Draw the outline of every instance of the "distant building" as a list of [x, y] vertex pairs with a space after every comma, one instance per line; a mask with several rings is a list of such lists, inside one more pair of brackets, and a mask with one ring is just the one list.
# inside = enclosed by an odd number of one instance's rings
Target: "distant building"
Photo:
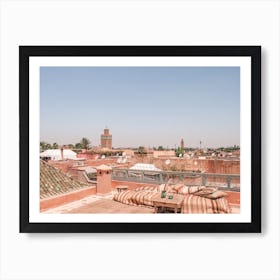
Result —
[[184, 148], [184, 141], [182, 137], [180, 144], [181, 149], [183, 150]]
[[55, 161], [60, 160], [73, 159], [77, 159], [77, 154], [71, 150], [70, 149], [66, 149], [60, 148], [62, 149], [49, 149], [41, 153], [40, 154], [40, 158], [46, 160], [53, 160]]
[[175, 151], [173, 150], [165, 150], [163, 151], [153, 151], [153, 157], [156, 158], [163, 158], [174, 157], [175, 155]]
[[131, 167], [129, 168], [132, 170], [138, 170], [153, 171], [162, 171], [162, 170], [156, 167], [152, 164], [138, 163], [137, 163]]
[[103, 135], [102, 133], [101, 136], [101, 148], [113, 149], [112, 148], [112, 136], [109, 132], [109, 130], [110, 129], [106, 128], [105, 127]]

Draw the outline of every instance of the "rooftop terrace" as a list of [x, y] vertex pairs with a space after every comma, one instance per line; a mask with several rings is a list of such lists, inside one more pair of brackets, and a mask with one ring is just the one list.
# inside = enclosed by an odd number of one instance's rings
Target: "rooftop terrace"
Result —
[[[145, 213], [150, 214], [154, 213], [154, 208], [152, 207], [137, 206], [127, 205], [113, 200], [113, 194], [111, 193], [107, 195], [92, 195], [76, 201], [54, 208], [44, 211], [41, 213], [66, 214], [73, 214], [75, 213], [80, 214], [84, 213], [84, 214], [88, 213], [105, 214], [127, 214], [131, 213], [138, 214], [143, 214]], [[232, 210], [231, 214], [240, 213], [240, 207], [236, 204], [229, 204]]]
[[133, 206], [120, 203], [113, 200], [113, 194], [108, 195], [104, 196], [99, 195], [95, 195], [89, 196], [80, 200], [70, 203], [54, 208], [47, 210], [42, 213], [59, 213], [63, 214], [78, 213], [99, 213], [106, 214], [106, 213], [110, 214], [114, 213], [118, 214], [129, 213], [153, 213], [154, 209], [151, 207], [145, 207]]
[[[240, 191], [230, 186], [236, 175], [238, 180], [240, 175], [204, 174], [189, 174], [185, 172], [158, 172], [155, 174], [148, 171], [140, 171], [137, 178], [123, 175], [129, 175], [130, 170], [126, 169], [114, 169], [115, 173], [111, 181], [110, 172], [105, 174], [106, 180], [99, 180], [100, 184], [99, 187], [93, 186], [81, 181], [72, 178], [61, 171], [45, 162], [41, 161], [40, 164], [41, 173], [40, 180], [40, 195], [41, 201], [40, 206], [41, 212], [48, 213], [153, 213], [155, 200], [152, 197], [155, 192], [160, 193], [161, 191], [160, 187], [168, 185], [175, 193], [182, 195], [187, 194], [191, 195], [196, 192], [195, 197], [188, 201], [185, 199], [183, 205], [191, 210], [184, 209], [184, 213], [192, 213], [192, 211], [198, 211], [202, 213], [210, 213], [214, 211], [220, 213], [220, 210], [229, 213], [231, 212], [228, 203], [238, 211], [240, 203]], [[118, 194], [117, 187], [121, 185], [126, 185], [126, 189], [130, 191], [124, 197], [120, 196], [113, 198], [114, 194]], [[213, 193], [211, 198], [197, 193], [203, 182], [204, 189], [207, 184], [207, 192]], [[226, 187], [221, 188], [226, 192], [217, 191], [221, 175], [225, 179]], [[101, 185], [108, 185], [106, 193], [98, 190]], [[218, 176], [216, 180], [209, 179], [212, 175]], [[228, 204], [225, 208], [220, 206], [224, 203]], [[148, 195], [146, 187], [150, 189]], [[107, 171], [108, 166], [103, 166]], [[211, 183], [216, 186], [211, 188]], [[228, 199], [222, 199], [225, 195]], [[142, 193], [138, 192], [140, 187]], [[135, 171], [131, 170], [134, 176]], [[212, 197], [215, 192], [216, 197]], [[188, 191], [194, 189], [192, 192]]]

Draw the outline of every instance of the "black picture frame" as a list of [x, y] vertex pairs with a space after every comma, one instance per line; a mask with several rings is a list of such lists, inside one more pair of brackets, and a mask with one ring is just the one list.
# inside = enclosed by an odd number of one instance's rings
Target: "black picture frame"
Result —
[[[261, 46], [19, 46], [19, 88], [20, 108], [19, 112], [20, 120], [20, 223], [19, 232], [24, 233], [142, 233], [246, 233], [257, 233], [261, 232]], [[247, 171], [251, 173], [251, 222], [207, 223], [192, 222], [188, 223], [128, 223], [124, 222], [108, 223], [94, 223], [72, 222], [68, 223], [50, 222], [45, 223], [39, 222], [30, 222], [29, 216], [29, 197], [30, 191], [29, 186], [32, 179], [29, 174], [29, 123], [30, 119], [29, 112], [29, 83], [30, 79], [29, 68], [30, 57], [37, 57], [40, 56], [69, 57], [96, 56], [105, 57], [150, 56], [159, 57], [170, 56], [183, 57], [187, 56], [200, 57], [251, 57], [251, 170]]]

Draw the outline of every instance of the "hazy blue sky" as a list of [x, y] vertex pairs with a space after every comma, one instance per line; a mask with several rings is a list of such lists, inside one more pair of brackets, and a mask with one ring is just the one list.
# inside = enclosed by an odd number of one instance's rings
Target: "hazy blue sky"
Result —
[[113, 136], [113, 147], [133, 147], [144, 146], [151, 147], [160, 145], [171, 148], [180, 145], [180, 139], [184, 139], [186, 147], [199, 147], [199, 141], [202, 141], [202, 147], [228, 146], [240, 143], [240, 67], [41, 67], [40, 74], [40, 140], [52, 143], [56, 142], [60, 145], [80, 142], [82, 137], [87, 137], [94, 147], [100, 145], [100, 136], [106, 125], [110, 130]]

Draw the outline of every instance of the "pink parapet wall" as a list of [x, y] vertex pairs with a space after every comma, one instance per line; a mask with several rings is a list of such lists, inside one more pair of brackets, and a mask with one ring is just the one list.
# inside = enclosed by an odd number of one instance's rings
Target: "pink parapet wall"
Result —
[[85, 197], [96, 194], [96, 188], [95, 186], [91, 186], [84, 189], [82, 189], [72, 192], [67, 193], [53, 197], [42, 199], [40, 201], [40, 210], [41, 212], [53, 208], [69, 203], [82, 199]]

